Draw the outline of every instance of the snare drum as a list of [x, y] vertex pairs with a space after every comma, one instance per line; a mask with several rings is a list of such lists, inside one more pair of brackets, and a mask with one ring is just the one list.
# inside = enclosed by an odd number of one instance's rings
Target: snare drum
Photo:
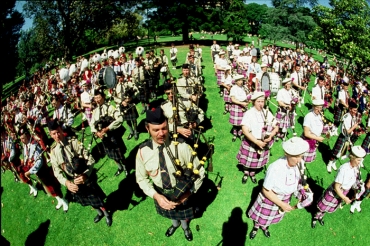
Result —
[[281, 86], [281, 80], [278, 74], [276, 73], [271, 73], [273, 72], [269, 73], [270, 79], [270, 89], [271, 93], [277, 93]]

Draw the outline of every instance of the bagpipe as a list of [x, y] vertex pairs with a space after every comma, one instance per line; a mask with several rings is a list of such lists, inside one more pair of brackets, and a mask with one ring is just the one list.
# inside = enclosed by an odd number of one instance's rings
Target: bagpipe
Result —
[[[101, 116], [98, 121], [97, 120], [94, 124], [95, 129], [99, 132], [103, 130], [105, 128], [109, 126], [115, 119], [113, 117], [106, 115], [105, 116]], [[112, 131], [108, 131], [108, 134], [112, 135]], [[105, 134], [103, 138], [103, 140], [106, 136], [107, 138], [107, 134]]]
[[85, 128], [83, 128], [82, 131], [82, 140], [79, 144], [79, 151], [75, 149], [74, 149], [72, 141], [76, 140], [75, 136], [68, 140], [69, 145], [71, 150], [68, 150], [61, 140], [60, 143], [63, 149], [63, 150], [71, 156], [71, 161], [66, 163], [69, 167], [68, 169], [70, 169], [69, 171], [75, 176], [73, 177], [77, 177], [83, 174], [88, 168], [87, 163], [89, 158], [85, 159], [84, 157], [84, 153], [83, 152], [84, 148], [83, 144], [84, 138], [84, 134]]
[[353, 131], [353, 133], [355, 136], [359, 136], [366, 133], [367, 132], [365, 127], [363, 126], [362, 121], [362, 114], [358, 112], [356, 115], [356, 123], [358, 124], [357, 129], [356, 127]]

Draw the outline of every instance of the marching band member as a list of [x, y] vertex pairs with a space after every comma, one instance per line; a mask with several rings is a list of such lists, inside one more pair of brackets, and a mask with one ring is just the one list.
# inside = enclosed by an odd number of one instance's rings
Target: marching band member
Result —
[[167, 78], [168, 70], [167, 72], [169, 61], [168, 63], [168, 58], [165, 53], [163, 48], [162, 50], [161, 48], [159, 57], [160, 65], [160, 71], [164, 80], [164, 82]]
[[216, 40], [213, 40], [213, 43], [211, 47], [211, 55], [213, 63], [215, 63], [215, 56], [217, 53], [218, 55], [221, 50], [221, 47], [218, 45]]
[[[196, 193], [203, 181], [204, 175], [204, 168], [200, 168], [198, 177], [194, 182], [190, 182], [182, 193], [178, 194], [176, 192], [179, 183], [173, 173], [177, 171], [173, 154], [175, 150], [175, 146], [169, 142], [168, 127], [166, 119], [160, 107], [151, 111], [147, 111], [146, 120], [146, 128], [152, 138], [140, 145], [136, 158], [136, 180], [140, 187], [146, 195], [154, 199], [154, 201], [157, 213], [172, 220], [172, 224], [167, 230], [165, 234], [168, 237], [172, 236], [180, 224], [184, 231], [185, 238], [189, 241], [193, 241], [193, 235], [189, 225], [190, 220], [194, 218], [194, 211], [191, 201], [191, 194]], [[179, 143], [176, 148], [180, 162], [184, 169], [191, 158], [192, 148], [185, 143]], [[198, 169], [199, 161], [196, 156], [193, 161], [194, 168]]]
[[230, 90], [234, 83], [233, 76], [232, 78], [231, 71], [231, 66], [226, 66], [226, 67], [224, 76], [221, 79], [221, 87], [224, 87], [223, 95], [224, 105], [224, 115], [228, 113], [230, 111], [231, 101], [230, 94]]
[[215, 65], [217, 72], [217, 85], [220, 89], [220, 95], [222, 98], [223, 94], [222, 87], [220, 87], [221, 83], [221, 80], [225, 73], [226, 67], [228, 65], [227, 61], [225, 57], [225, 53], [224, 51], [220, 51], [219, 54], [219, 60], [218, 58], [216, 62], [215, 60]]
[[296, 63], [295, 70], [290, 76], [292, 80], [293, 87], [296, 87], [298, 89], [302, 90], [302, 91], [306, 89], [303, 85], [303, 76], [301, 72], [300, 73], [301, 67], [298, 63], [297, 65]]
[[235, 44], [234, 49], [232, 53], [233, 59], [232, 64], [234, 69], [237, 69], [238, 65], [237, 66], [238, 62], [237, 64], [238, 59], [242, 52], [243, 51], [239, 49], [240, 45], [239, 44]]
[[242, 136], [242, 132], [241, 125], [243, 117], [248, 105], [250, 97], [249, 91], [247, 92], [245, 87], [243, 85], [244, 76], [242, 75], [236, 75], [234, 78], [235, 83], [230, 90], [230, 94], [231, 102], [229, 123], [234, 127], [232, 127], [233, 135], [232, 142], [235, 142], [237, 137], [241, 137]]
[[276, 58], [278, 59], [273, 63], [272, 67], [274, 68], [275, 72], [279, 74], [279, 76], [282, 76], [284, 64], [281, 60], [282, 59], [280, 55]]
[[13, 173], [14, 179], [15, 182], [19, 182], [21, 179], [24, 184], [29, 184], [30, 188], [30, 194], [35, 193], [37, 194], [37, 190], [32, 184], [31, 180], [28, 180], [24, 175], [24, 171], [23, 173], [21, 168], [20, 153], [20, 147], [15, 132], [9, 129], [8, 128], [7, 132], [4, 126], [0, 126], [1, 142], [1, 167], [3, 172], [8, 169]]
[[[257, 58], [256, 56], [252, 56], [252, 58], [251, 62], [248, 67], [247, 73], [249, 80], [248, 79], [249, 84], [249, 88], [253, 88], [253, 82], [252, 80], [256, 77], [258, 73], [261, 73], [261, 68], [260, 64], [257, 63]], [[254, 87], [256, 90], [257, 88], [258, 87]]]
[[234, 46], [232, 41], [229, 41], [229, 43], [227, 47], [226, 48], [228, 56], [229, 60], [230, 58], [233, 54]]
[[89, 155], [87, 150], [79, 143], [77, 139], [73, 139], [70, 141], [64, 136], [63, 131], [57, 121], [53, 120], [48, 123], [50, 134], [53, 139], [56, 143], [55, 147], [51, 151], [51, 162], [54, 175], [60, 184], [65, 186], [72, 195], [75, 201], [84, 206], [90, 205], [96, 210], [98, 214], [94, 219], [95, 223], [99, 222], [106, 215], [106, 222], [109, 227], [112, 223], [111, 217], [105, 208], [103, 200], [98, 194], [97, 190], [101, 189], [97, 183], [89, 178], [92, 172], [93, 166], [95, 161], [91, 155]]
[[349, 102], [348, 107], [350, 111], [343, 116], [343, 122], [340, 128], [340, 133], [337, 139], [332, 151], [330, 160], [327, 166], [327, 170], [330, 174], [332, 169], [337, 170], [336, 164], [336, 160], [340, 158], [345, 155], [349, 146], [355, 143], [358, 137], [354, 132], [357, 127], [359, 126], [360, 120], [357, 110], [357, 104], [353, 102]]
[[[38, 178], [43, 186], [46, 192], [57, 199], [58, 203], [55, 209], [59, 210], [63, 206], [64, 212], [67, 212], [69, 207], [67, 201], [63, 197], [60, 187], [60, 185], [53, 174], [52, 170], [47, 164], [40, 147], [36, 141], [32, 140], [30, 134], [26, 128], [21, 128], [19, 132], [19, 136], [24, 148], [23, 153], [23, 163], [22, 168], [24, 172], [24, 176], [28, 179], [31, 179], [31, 174], [35, 174]], [[35, 196], [37, 196], [37, 192], [33, 191]]]
[[137, 90], [132, 87], [128, 87], [125, 91], [124, 96], [123, 94], [123, 99], [119, 106], [123, 119], [123, 121], [126, 121], [129, 128], [130, 133], [127, 139], [130, 140], [133, 136], [135, 140], [138, 140], [139, 136], [137, 129], [137, 118], [139, 117], [136, 106], [133, 102], [132, 104], [133, 97], [134, 97]]
[[[360, 212], [362, 211], [360, 206], [362, 202], [370, 193], [370, 174], [368, 174], [367, 180], [364, 185], [364, 191], [360, 196], [360, 193], [358, 199], [356, 193], [356, 200], [354, 201], [353, 202], [350, 209], [350, 213], [353, 214], [356, 209], [359, 213]], [[362, 161], [363, 163], [363, 160]]]
[[253, 92], [251, 99], [253, 107], [247, 111], [244, 115], [241, 123], [244, 136], [239, 151], [237, 155], [238, 163], [243, 166], [244, 174], [242, 181], [244, 185], [247, 181], [248, 177], [250, 177], [253, 183], [256, 183], [255, 172], [257, 171], [267, 164], [270, 156], [270, 149], [272, 146], [274, 137], [278, 131], [278, 127], [272, 114], [268, 109], [264, 109], [265, 101], [265, 92]]
[[318, 79], [318, 83], [312, 89], [312, 100], [319, 99], [323, 100], [324, 102], [324, 108], [327, 108], [328, 106], [328, 102], [325, 101], [325, 77], [323, 76], [319, 76]]
[[59, 96], [54, 95], [51, 102], [54, 108], [53, 119], [57, 119], [60, 123], [65, 133], [69, 135], [69, 136], [73, 135], [71, 128], [73, 124], [74, 120], [74, 116], [71, 111], [67, 106], [62, 104]]
[[284, 212], [289, 212], [296, 208], [301, 208], [308, 205], [302, 201], [295, 206], [290, 206], [290, 200], [293, 194], [301, 199], [304, 198], [300, 196], [302, 188], [302, 182], [299, 168], [298, 167], [303, 155], [309, 148], [308, 143], [298, 137], [294, 137], [284, 142], [282, 146], [285, 153], [285, 156], [270, 164], [267, 170], [262, 189], [252, 207], [248, 212], [248, 217], [254, 221], [254, 227], [250, 234], [250, 239], [254, 239], [259, 229], [261, 229], [266, 237], [270, 238], [270, 233], [268, 229], [271, 224], [279, 223], [283, 218], [285, 214]]
[[114, 175], [117, 176], [124, 172], [125, 172], [127, 176], [127, 171], [124, 163], [125, 159], [124, 155], [126, 150], [126, 147], [122, 139], [123, 131], [123, 125], [122, 127], [123, 118], [119, 110], [105, 102], [105, 95], [103, 89], [99, 89], [94, 92], [94, 99], [97, 105], [92, 114], [92, 119], [90, 123], [91, 132], [101, 139], [103, 143], [104, 149], [109, 158], [113, 159], [117, 165], [118, 169]]
[[91, 83], [89, 82], [91, 81], [84, 81], [84, 79], [82, 83], [81, 83], [83, 90], [83, 91], [80, 96], [81, 102], [81, 106], [84, 112], [85, 118], [87, 119], [89, 126], [91, 121], [92, 115], [92, 101], [91, 103], [92, 97], [92, 92], [90, 88]]
[[323, 218], [326, 212], [331, 213], [335, 212], [343, 201], [346, 204], [350, 204], [352, 200], [346, 196], [351, 188], [358, 191], [361, 178], [360, 176], [359, 165], [361, 161], [362, 161], [366, 154], [365, 150], [359, 146], [353, 146], [349, 157], [350, 161], [342, 165], [339, 170], [336, 176], [335, 180], [326, 190], [320, 199], [317, 204], [317, 211], [313, 219], [311, 227], [315, 229], [317, 221], [323, 226], [324, 222]]
[[368, 117], [367, 129], [367, 133], [365, 137], [361, 146], [366, 152], [368, 155], [370, 152], [370, 117]]
[[149, 91], [148, 84], [145, 77], [144, 68], [141, 61], [139, 57], [135, 57], [135, 67], [132, 72], [132, 75], [133, 81], [137, 87], [139, 91], [137, 98], [141, 103], [143, 108], [141, 114], [145, 114], [145, 110], [149, 109]]
[[191, 99], [192, 96], [194, 91], [194, 88], [200, 86], [198, 79], [191, 77], [190, 76], [190, 65], [188, 64], [183, 64], [182, 67], [182, 77], [180, 77], [177, 81], [177, 88], [179, 96], [186, 99]]
[[342, 119], [343, 115], [347, 112], [348, 108], [349, 98], [348, 92], [348, 88], [349, 84], [345, 82], [343, 82], [341, 86], [341, 90], [338, 93], [338, 97], [335, 104], [334, 111], [334, 125], [337, 127], [339, 127], [340, 122]]
[[176, 48], [174, 43], [171, 44], [170, 53], [170, 58], [172, 65], [172, 69], [176, 69], [176, 64], [178, 59], [177, 58], [177, 54], [178, 52], [177, 48]]
[[298, 101], [298, 98], [293, 96], [292, 94], [291, 83], [291, 78], [286, 78], [286, 79], [282, 81], [282, 83], [284, 87], [278, 90], [277, 96], [276, 100], [277, 100], [279, 106], [279, 110], [277, 113], [276, 118], [278, 122], [279, 126], [279, 132], [276, 136], [284, 140], [286, 136], [287, 132], [287, 129], [292, 128], [293, 130], [295, 123], [295, 118], [294, 114], [295, 110], [295, 105]]
[[199, 78], [197, 79], [200, 80], [201, 71], [200, 66], [199, 68], [197, 61], [196, 63], [194, 55], [189, 55], [188, 58], [188, 62], [190, 70], [190, 76], [195, 78]]

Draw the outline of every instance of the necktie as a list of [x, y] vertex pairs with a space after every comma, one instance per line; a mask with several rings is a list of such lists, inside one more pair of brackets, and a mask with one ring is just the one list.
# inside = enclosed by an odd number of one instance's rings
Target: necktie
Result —
[[121, 88], [121, 99], [122, 101], [124, 96], [123, 89], [123, 83], [121, 83], [120, 88], [121, 86], [120, 90]]
[[321, 99], [324, 99], [323, 92], [322, 88], [323, 89], [324, 88], [320, 87], [321, 97]]
[[299, 87], [301, 85], [300, 81], [300, 77], [298, 71], [297, 73], [298, 83]]
[[161, 175], [162, 181], [163, 189], [171, 189], [172, 187], [170, 178], [166, 164], [164, 155], [163, 151], [164, 145], [160, 145], [158, 148], [159, 152], [159, 162]]
[[281, 63], [279, 61], [279, 71], [277, 72], [281, 73]]

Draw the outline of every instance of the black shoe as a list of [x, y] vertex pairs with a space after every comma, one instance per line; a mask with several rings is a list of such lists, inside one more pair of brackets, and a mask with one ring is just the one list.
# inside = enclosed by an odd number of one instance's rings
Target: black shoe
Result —
[[133, 134], [131, 132], [127, 138], [127, 140], [129, 140], [135, 135]]
[[136, 134], [135, 132], [134, 137], [135, 138], [133, 139], [138, 140], [139, 137], [137, 132]]
[[225, 115], [229, 112], [225, 110], [223, 113], [223, 115]]
[[96, 223], [100, 221], [104, 216], [103, 214], [101, 215], [98, 214], [94, 219], [94, 223]]
[[316, 226], [317, 221], [315, 218], [313, 221], [312, 219], [311, 227], [314, 229]]
[[321, 226], [324, 226], [324, 222], [323, 219], [318, 219], [319, 222]]
[[114, 175], [115, 176], [119, 176], [123, 171], [123, 169], [118, 169]]
[[248, 179], [248, 175], [244, 175], [242, 179], [242, 184], [246, 184]]
[[193, 235], [191, 230], [189, 229], [191, 228], [188, 228], [184, 230], [184, 233], [185, 237], [188, 241], [192, 241], [193, 239]]
[[253, 176], [249, 176], [251, 177], [251, 181], [254, 183], [257, 183], [257, 181], [255, 177]]
[[108, 227], [109, 225], [109, 228], [112, 224], [112, 219], [110, 215], [108, 216], [106, 216], [106, 223]]
[[255, 228], [250, 232], [250, 236], [249, 234], [251, 240], [253, 240], [256, 236], [258, 229]]
[[172, 226], [168, 228], [165, 234], [166, 237], [168, 237], [172, 236], [177, 229], [179, 227], [176, 227]]
[[269, 233], [268, 229], [264, 230], [263, 231], [264, 235], [268, 238], [270, 238], [270, 231]]
[[14, 182], [19, 182], [19, 179], [18, 178], [14, 178]]
[[223, 92], [220, 92], [220, 97], [223, 97]]
[[235, 142], [237, 137], [238, 136], [234, 136], [232, 139], [232, 142]]

